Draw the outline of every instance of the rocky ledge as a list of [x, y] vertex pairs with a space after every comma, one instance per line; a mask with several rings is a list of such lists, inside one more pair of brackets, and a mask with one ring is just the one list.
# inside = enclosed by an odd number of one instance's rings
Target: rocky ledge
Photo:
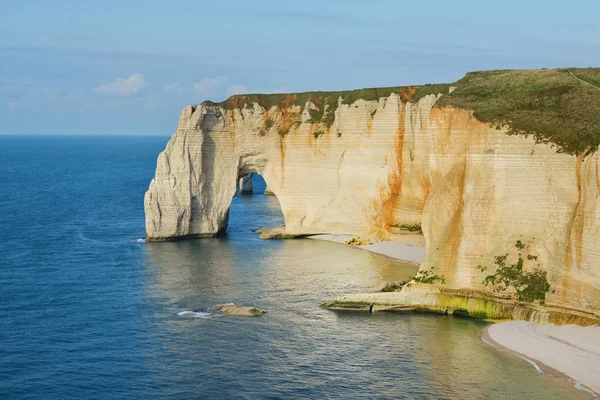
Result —
[[572, 324], [584, 326], [600, 325], [600, 315], [591, 311], [549, 305], [545, 306], [532, 303], [516, 302], [509, 297], [494, 296], [482, 291], [446, 289], [429, 285], [413, 283], [396, 292], [365, 293], [346, 296], [322, 304], [321, 308], [343, 311], [367, 311], [374, 312], [379, 311], [433, 313], [447, 315], [455, 315], [493, 321], [512, 320], [521, 320], [540, 323], [552, 323], [558, 325], [565, 325]]

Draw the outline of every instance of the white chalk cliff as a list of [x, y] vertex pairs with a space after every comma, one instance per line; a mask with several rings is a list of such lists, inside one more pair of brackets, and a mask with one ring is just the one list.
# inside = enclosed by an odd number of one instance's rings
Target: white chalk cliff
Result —
[[[315, 122], [310, 112], [318, 106], [310, 101], [302, 105], [263, 107], [255, 102], [238, 108], [212, 104], [184, 107], [177, 130], [158, 159], [156, 173], [145, 196], [146, 228], [148, 241], [217, 235], [227, 228], [229, 209], [241, 176], [259, 172], [280, 202], [287, 235], [302, 235], [326, 233], [359, 235], [379, 239], [395, 239], [404, 227], [421, 225], [428, 255], [420, 270], [434, 270], [445, 277], [445, 288], [491, 292], [482, 282], [488, 272], [478, 270], [477, 265], [492, 266], [496, 255], [508, 254], [513, 258], [517, 239], [525, 244], [524, 254], [535, 255], [540, 266], [546, 271], [551, 288], [546, 301], [548, 305], [600, 315], [600, 161], [597, 152], [586, 157], [559, 153], [548, 144], [536, 144], [532, 138], [506, 135], [506, 128], [497, 129], [477, 120], [470, 110], [434, 106], [443, 93], [427, 95], [414, 102], [404, 100], [398, 93], [392, 93], [376, 100], [359, 99], [351, 104], [339, 103], [332, 122]], [[326, 110], [316, 110], [327, 116]]]

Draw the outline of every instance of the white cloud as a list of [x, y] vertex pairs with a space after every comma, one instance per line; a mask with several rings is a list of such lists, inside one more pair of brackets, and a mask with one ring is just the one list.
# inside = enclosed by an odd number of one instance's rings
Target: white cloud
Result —
[[139, 73], [135, 73], [125, 79], [119, 78], [114, 81], [98, 86], [94, 91], [95, 93], [108, 96], [127, 97], [136, 95], [142, 92], [147, 87], [147, 83], [143, 75]]
[[228, 88], [227, 87], [226, 94], [228, 96], [230, 96], [238, 94], [243, 94], [248, 92], [248, 87], [243, 85], [233, 85]]
[[203, 93], [211, 92], [215, 88], [222, 83], [227, 79], [225, 76], [221, 76], [214, 78], [203, 78], [200, 82], [194, 83], [194, 89], [196, 92]]
[[175, 82], [166, 83], [162, 85], [162, 91], [165, 93], [175, 93], [179, 94], [183, 92], [181, 85], [179, 81], [175, 81]]

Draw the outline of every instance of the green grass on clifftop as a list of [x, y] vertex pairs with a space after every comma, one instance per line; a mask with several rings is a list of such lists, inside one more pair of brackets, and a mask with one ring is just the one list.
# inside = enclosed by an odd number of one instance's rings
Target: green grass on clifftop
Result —
[[415, 102], [427, 95], [432, 94], [447, 93], [450, 85], [446, 84], [433, 84], [435, 85], [386, 87], [382, 88], [360, 89], [348, 91], [315, 92], [272, 94], [255, 94], [235, 95], [220, 103], [206, 101], [201, 104], [216, 105], [229, 109], [251, 107], [255, 103], [268, 110], [275, 106], [282, 108], [288, 108], [292, 106], [299, 106], [303, 108], [308, 101], [314, 103], [318, 110], [311, 110], [311, 123], [318, 123], [322, 122], [328, 127], [332, 125], [335, 117], [335, 111], [338, 107], [338, 99], [342, 98], [342, 104], [352, 104], [358, 100], [377, 101], [382, 97], [386, 97], [393, 93], [398, 94], [403, 101]]
[[[343, 104], [351, 104], [360, 99], [373, 101], [397, 92], [403, 101], [415, 102], [428, 94], [443, 94], [435, 105], [439, 107], [449, 106], [474, 111], [474, 116], [480, 121], [498, 127], [509, 126], [509, 134], [533, 136], [537, 142], [553, 144], [558, 151], [574, 155], [594, 153], [600, 144], [600, 68], [575, 69], [575, 68], [546, 70], [504, 70], [472, 72], [453, 84], [437, 84], [417, 86], [393, 87], [327, 92], [312, 92], [289, 94], [253, 94], [233, 96], [221, 103], [206, 102], [202, 104], [218, 105], [226, 109], [251, 107], [255, 102], [269, 111], [274, 105], [286, 110], [295, 105], [302, 107], [310, 100], [317, 108], [310, 110], [310, 123], [323, 123], [327, 128], [333, 124], [339, 98]], [[451, 85], [456, 88], [449, 94]]]
[[582, 69], [524, 70], [485, 71], [468, 73], [465, 77], [455, 83], [456, 88], [450, 95], [444, 96], [437, 102], [437, 106], [450, 106], [458, 108], [474, 110], [474, 116], [480, 121], [489, 123], [496, 126], [509, 125], [509, 134], [532, 135], [539, 143], [549, 143], [557, 147], [557, 151], [572, 154], [594, 153], [600, 143], [600, 68]]

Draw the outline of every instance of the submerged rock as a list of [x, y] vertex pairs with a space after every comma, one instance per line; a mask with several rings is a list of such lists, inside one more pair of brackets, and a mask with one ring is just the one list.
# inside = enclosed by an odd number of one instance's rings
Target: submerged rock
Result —
[[219, 311], [225, 315], [230, 316], [260, 316], [266, 313], [266, 311], [253, 307], [237, 305], [238, 304], [225, 304], [223, 305], [217, 305], [211, 308], [209, 312]]
[[259, 239], [266, 240], [270, 240], [289, 239], [297, 237], [299, 235], [295, 235], [287, 233], [284, 226], [281, 226], [273, 228], [261, 228], [254, 231], [259, 233]]

